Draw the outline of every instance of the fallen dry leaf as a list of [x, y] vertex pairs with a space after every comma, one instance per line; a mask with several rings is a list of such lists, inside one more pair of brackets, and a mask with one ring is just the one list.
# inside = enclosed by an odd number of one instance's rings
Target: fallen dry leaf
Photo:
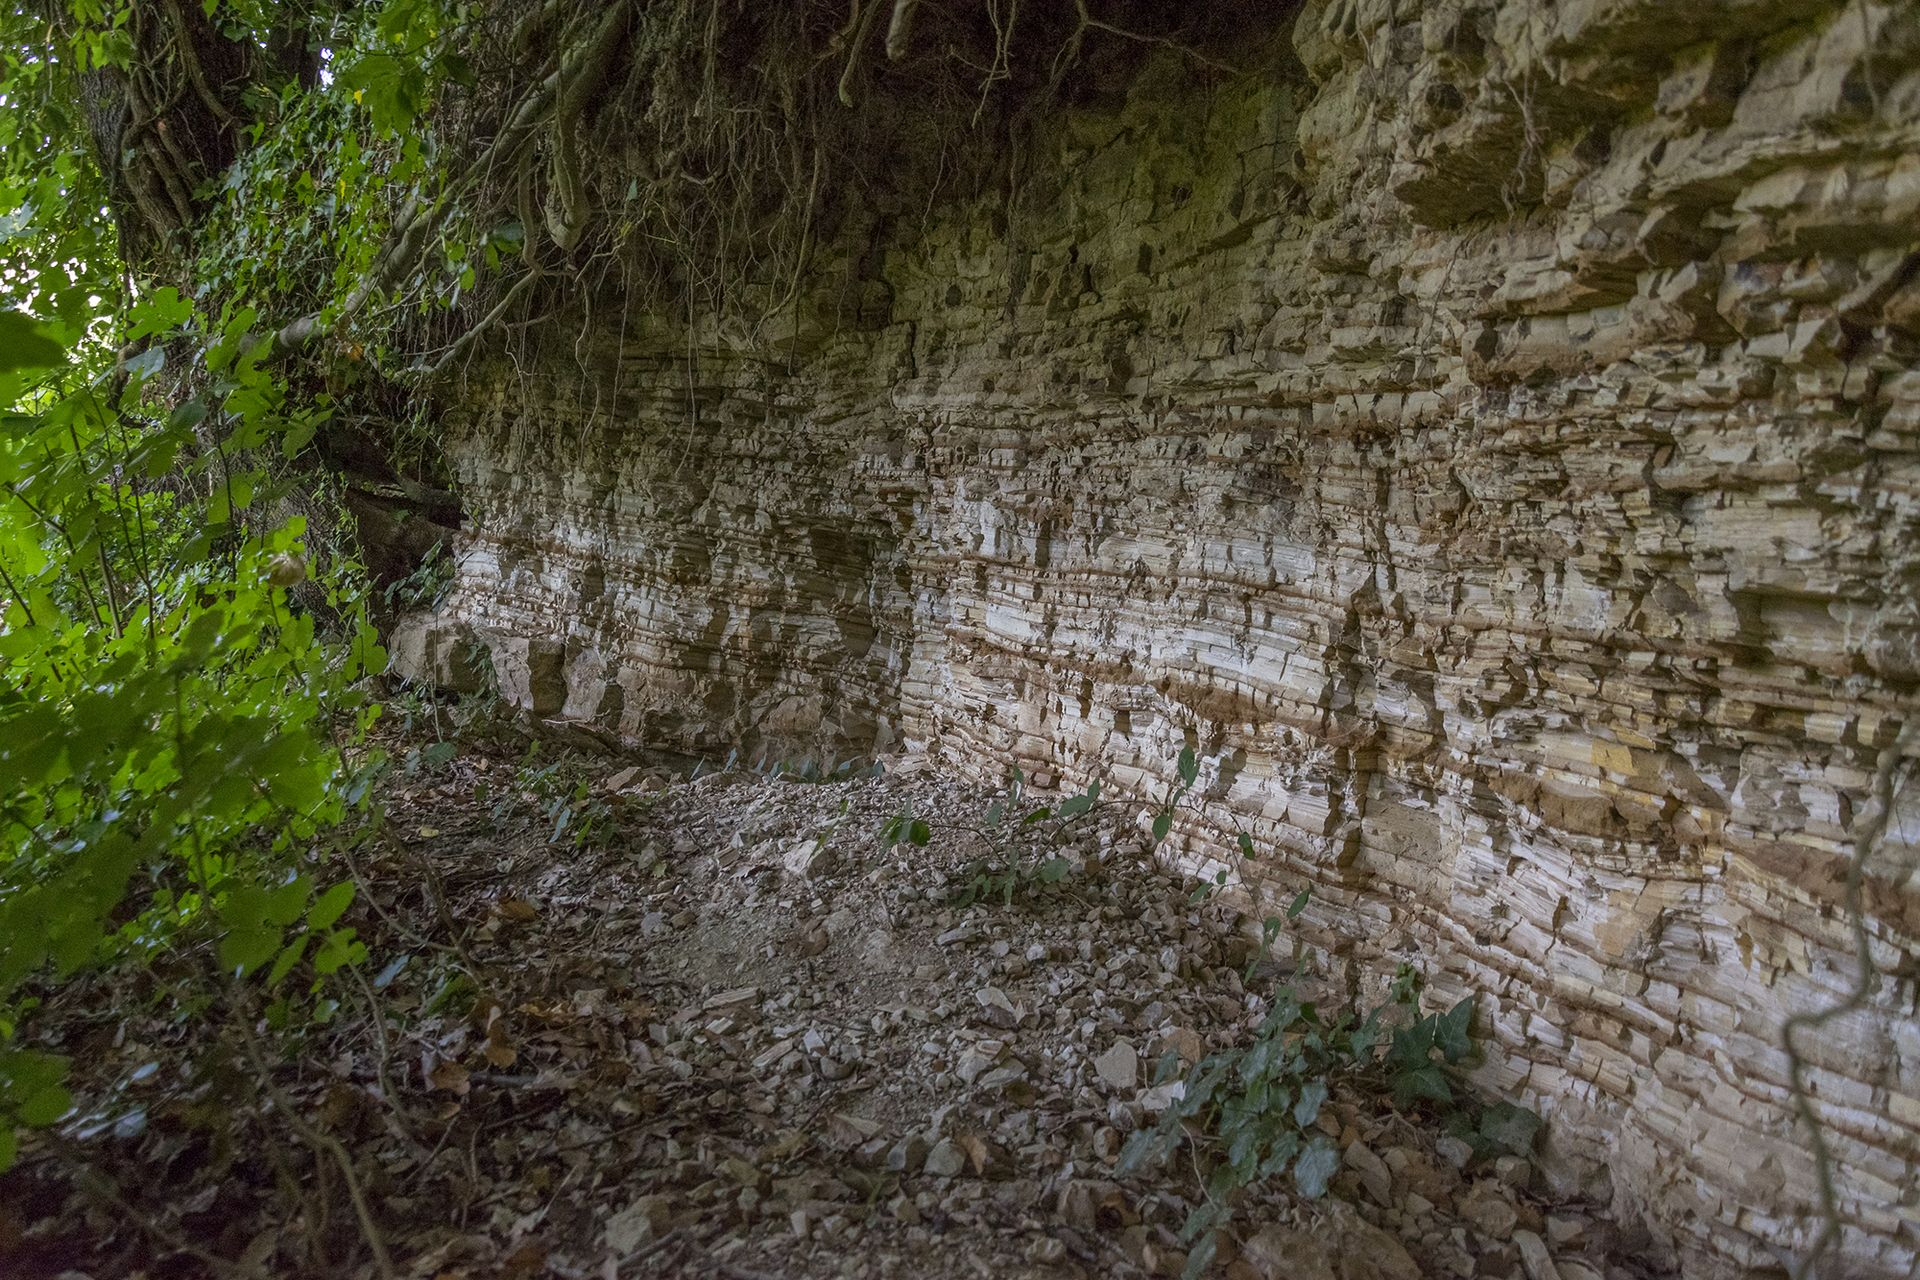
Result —
[[426, 1079], [432, 1088], [452, 1092], [463, 1097], [470, 1091], [469, 1072], [456, 1061], [442, 1058], [426, 1071]]

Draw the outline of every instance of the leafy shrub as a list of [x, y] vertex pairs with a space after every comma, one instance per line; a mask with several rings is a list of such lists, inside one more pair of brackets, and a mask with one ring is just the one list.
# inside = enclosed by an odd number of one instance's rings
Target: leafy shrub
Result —
[[[1181, 1239], [1191, 1247], [1186, 1275], [1198, 1276], [1217, 1253], [1219, 1232], [1232, 1216], [1235, 1193], [1260, 1182], [1287, 1174], [1308, 1199], [1323, 1196], [1341, 1164], [1339, 1150], [1317, 1124], [1336, 1089], [1390, 1095], [1398, 1107], [1426, 1103], [1440, 1110], [1449, 1130], [1468, 1137], [1479, 1154], [1530, 1150], [1539, 1118], [1509, 1103], [1480, 1107], [1461, 1085], [1459, 1069], [1474, 1056], [1471, 995], [1443, 1013], [1418, 1015], [1418, 978], [1403, 966], [1386, 1001], [1362, 1015], [1344, 1010], [1329, 1018], [1286, 986], [1276, 991], [1272, 1008], [1248, 1045], [1208, 1056], [1182, 1077], [1180, 1095], [1154, 1127], [1136, 1132], [1124, 1146], [1118, 1170], [1124, 1175], [1160, 1163], [1183, 1146], [1191, 1146], [1204, 1176], [1205, 1201], [1188, 1216]], [[1156, 1086], [1180, 1078], [1179, 1057], [1171, 1052], [1159, 1062]]]
[[[281, 385], [241, 349], [247, 319], [210, 332], [196, 329], [191, 304], [160, 289], [118, 317], [96, 320], [82, 309], [35, 320], [14, 309], [0, 317], [0, 673], [0, 1147], [0, 1167], [13, 1157], [16, 1125], [49, 1124], [68, 1109], [59, 1062], [10, 1046], [33, 1001], [22, 993], [40, 975], [62, 976], [88, 965], [142, 959], [211, 931], [219, 936], [210, 979], [254, 978], [277, 993], [302, 960], [319, 980], [364, 952], [339, 921], [353, 894], [323, 858], [327, 838], [366, 798], [369, 776], [345, 758], [378, 714], [360, 679], [385, 663], [358, 599], [354, 565], [316, 563], [303, 541], [305, 521], [265, 519], [274, 495], [262, 472], [241, 460], [266, 449], [297, 453], [326, 412], [323, 402], [292, 408]], [[199, 350], [194, 392], [168, 408], [152, 390], [171, 353]], [[332, 636], [289, 597], [298, 584], [342, 623]], [[114, 361], [119, 341], [146, 344], [132, 359]]]

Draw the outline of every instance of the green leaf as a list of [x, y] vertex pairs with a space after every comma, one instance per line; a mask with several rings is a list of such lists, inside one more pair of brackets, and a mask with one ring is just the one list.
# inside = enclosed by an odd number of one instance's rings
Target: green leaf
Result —
[[1182, 1274], [1184, 1280], [1197, 1280], [1212, 1264], [1218, 1252], [1219, 1240], [1219, 1233], [1216, 1231], [1208, 1233], [1199, 1240], [1190, 1253]]
[[1330, 1093], [1325, 1078], [1309, 1080], [1301, 1088], [1299, 1097], [1293, 1108], [1293, 1120], [1303, 1130], [1314, 1125]]
[[1393, 1080], [1393, 1095], [1396, 1106], [1405, 1107], [1422, 1098], [1445, 1105], [1453, 1101], [1453, 1093], [1444, 1069], [1436, 1064], [1429, 1065], [1396, 1074]]
[[1157, 841], [1164, 841], [1170, 832], [1173, 819], [1173, 812], [1169, 807], [1159, 811], [1153, 820], [1152, 827], [1153, 838]]
[[1301, 1147], [1301, 1137], [1297, 1131], [1287, 1130], [1275, 1139], [1257, 1171], [1261, 1179], [1276, 1176], [1285, 1170]]
[[266, 984], [270, 987], [278, 985], [288, 974], [304, 953], [311, 938], [310, 934], [303, 933], [281, 949], [266, 977]]
[[1470, 1032], [1473, 1009], [1473, 996], [1464, 997], [1435, 1023], [1434, 1042], [1449, 1063], [1457, 1063], [1471, 1054], [1473, 1047]]
[[923, 820], [916, 819], [909, 826], [907, 836], [909, 843], [917, 847], [925, 847], [930, 842], [931, 834], [931, 829], [928, 823]]
[[1116, 1172], [1121, 1176], [1128, 1176], [1157, 1160], [1156, 1145], [1157, 1130], [1144, 1129], [1135, 1131], [1123, 1145], [1116, 1166]]
[[281, 945], [283, 931], [279, 927], [264, 925], [230, 928], [220, 941], [219, 954], [222, 965], [230, 971], [246, 972], [255, 969], [273, 959]]
[[21, 1123], [30, 1127], [43, 1127], [55, 1123], [72, 1109], [73, 1103], [71, 1092], [62, 1084], [50, 1084], [42, 1087], [24, 1098], [17, 1107], [15, 1113]]
[[313, 962], [316, 972], [323, 976], [332, 974], [345, 965], [361, 963], [367, 956], [365, 945], [355, 940], [355, 930], [348, 928], [334, 931], [326, 935], [319, 950], [315, 953]]
[[1178, 759], [1178, 774], [1182, 782], [1188, 787], [1192, 787], [1197, 780], [1198, 767], [1196, 754], [1193, 748], [1189, 746], [1182, 749]]
[[1255, 848], [1250, 834], [1243, 831], [1238, 834], [1237, 843], [1242, 856], [1250, 859], [1255, 856]]
[[49, 327], [22, 312], [0, 306], [0, 372], [16, 370], [41, 370], [55, 368], [67, 361], [67, 348], [52, 336]]
[[1297, 918], [1304, 911], [1310, 900], [1311, 894], [1311, 889], [1303, 889], [1292, 901], [1286, 911], [1286, 915], [1289, 920]]
[[1530, 1110], [1507, 1102], [1497, 1102], [1488, 1106], [1482, 1114], [1476, 1127], [1478, 1136], [1490, 1147], [1503, 1152], [1523, 1156], [1530, 1155], [1542, 1123], [1540, 1117]]
[[341, 916], [354, 899], [355, 887], [352, 881], [343, 881], [331, 887], [317, 899], [307, 913], [307, 924], [312, 930], [321, 931], [329, 929]]
[[1301, 1193], [1309, 1199], [1318, 1199], [1326, 1194], [1330, 1181], [1341, 1165], [1340, 1153], [1323, 1135], [1312, 1140], [1298, 1157], [1294, 1166], [1294, 1179]]
[[122, 341], [133, 344], [143, 338], [176, 330], [184, 326], [193, 316], [194, 308], [190, 299], [183, 298], [175, 287], [165, 286], [154, 290], [134, 303], [125, 317], [129, 325]]
[[286, 883], [266, 892], [264, 896], [264, 918], [267, 923], [283, 927], [290, 926], [299, 920], [306, 906], [310, 888], [309, 883], [304, 876], [296, 876]]

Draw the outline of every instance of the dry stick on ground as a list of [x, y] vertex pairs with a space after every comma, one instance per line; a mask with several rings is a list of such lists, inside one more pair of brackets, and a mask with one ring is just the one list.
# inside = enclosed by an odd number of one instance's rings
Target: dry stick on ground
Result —
[[1791, 1016], [1783, 1026], [1783, 1047], [1789, 1059], [1791, 1096], [1796, 1116], [1810, 1133], [1818, 1182], [1823, 1225], [1806, 1258], [1793, 1268], [1793, 1280], [1814, 1280], [1819, 1262], [1837, 1239], [1842, 1228], [1830, 1149], [1804, 1080], [1806, 1064], [1796, 1042], [1802, 1030], [1816, 1030], [1863, 1007], [1877, 986], [1862, 898], [1866, 865], [1879, 843], [1893, 814], [1894, 774], [1909, 742], [1914, 721], [1905, 721], [1893, 742], [1883, 749], [1878, 760], [1872, 790], [1875, 808], [1863, 821], [1847, 871], [1844, 899], [1850, 920], [1857, 971], [1851, 989], [1843, 1000], [1821, 1009]]

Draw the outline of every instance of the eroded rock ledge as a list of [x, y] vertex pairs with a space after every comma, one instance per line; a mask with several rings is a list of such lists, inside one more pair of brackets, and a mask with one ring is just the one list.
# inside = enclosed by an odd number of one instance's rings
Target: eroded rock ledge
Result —
[[[837, 248], [810, 323], [762, 345], [631, 321], [557, 344], [550, 359], [471, 380], [445, 442], [473, 527], [449, 602], [395, 637], [404, 667], [450, 679], [463, 636], [485, 641], [506, 694], [532, 713], [655, 744], [841, 757], [915, 743], [976, 777], [1025, 769], [1154, 796], [1184, 742], [1206, 759], [1202, 803], [1175, 832], [1189, 861], [1225, 856], [1242, 828], [1264, 853], [1232, 869], [1256, 895], [1315, 889], [1304, 923], [1332, 968], [1356, 981], [1417, 955], [1441, 1000], [1478, 990], [1497, 1054], [1484, 1076], [1549, 1115], [1557, 1172], [1649, 1220], [1696, 1274], [1749, 1274], [1806, 1245], [1817, 1225], [1811, 1145], [1789, 1114], [1783, 1019], [1842, 999], [1855, 975], [1842, 889], [1877, 767], [1916, 707], [1920, 490], [1920, 14], [1913, 5], [1782, 0], [1386, 3], [1308, 4], [1292, 32], [1298, 64], [1204, 93], [1168, 54], [1112, 105], [1063, 115], [1052, 143], [1058, 180], [1008, 232], [992, 208], [940, 206]], [[1920, 1266], [1919, 792], [1899, 765], [1896, 812], [1864, 883], [1878, 986], [1867, 1006], [1808, 1037], [1808, 1081], [1833, 1149], [1853, 1271], [1895, 1277]]]

